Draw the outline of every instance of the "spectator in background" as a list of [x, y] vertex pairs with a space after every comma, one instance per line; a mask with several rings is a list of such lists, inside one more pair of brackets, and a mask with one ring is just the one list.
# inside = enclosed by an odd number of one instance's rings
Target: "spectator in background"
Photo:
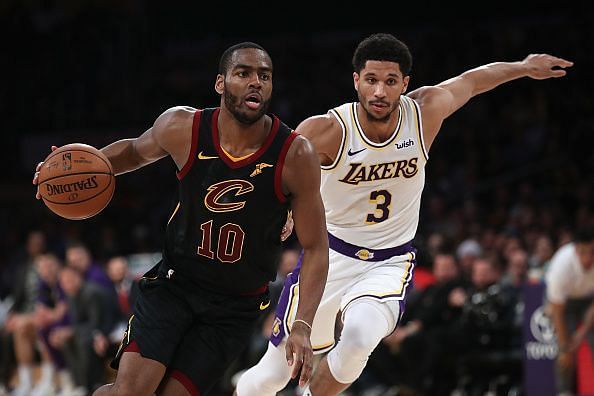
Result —
[[118, 298], [119, 307], [123, 315], [128, 318], [131, 313], [131, 308], [135, 302], [133, 301], [134, 295], [133, 288], [135, 284], [134, 280], [130, 277], [129, 273], [128, 260], [123, 256], [114, 256], [107, 262], [106, 267], [107, 275], [113, 284], [115, 288]]
[[[11, 334], [18, 371], [18, 385], [12, 394], [16, 396], [24, 396], [29, 394], [33, 386], [33, 372], [34, 352], [29, 340], [36, 335], [34, 319], [34, 312], [38, 294], [38, 286], [39, 278], [34, 263], [37, 256], [46, 250], [46, 241], [45, 236], [41, 231], [33, 230], [28, 234], [24, 251], [18, 253], [13, 259], [7, 279], [12, 285], [11, 297], [14, 302], [6, 318], [5, 327], [6, 332], [4, 337]], [[2, 347], [2, 353], [11, 353], [10, 349]], [[7, 345], [10, 341], [4, 340], [2, 344]], [[6, 371], [10, 371], [9, 367], [5, 369]]]
[[[521, 381], [522, 353], [517, 353], [521, 338], [521, 329], [517, 314], [518, 295], [515, 288], [502, 283], [502, 273], [497, 261], [492, 257], [484, 256], [474, 261], [472, 275], [472, 286], [458, 295], [463, 310], [459, 325], [459, 330], [453, 333], [454, 338], [449, 348], [458, 361], [458, 370], [459, 386], [475, 389], [477, 395], [492, 389], [496, 381], [502, 381], [507, 387], [505, 393]], [[498, 389], [497, 395], [505, 391]]]
[[533, 252], [529, 259], [529, 278], [533, 281], [542, 281], [551, 259], [554, 253], [554, 247], [551, 238], [547, 235], [542, 235], [537, 238]]
[[483, 254], [483, 250], [481, 246], [475, 239], [470, 238], [461, 242], [458, 246], [456, 250], [456, 255], [460, 266], [461, 274], [463, 277], [470, 280], [473, 268], [473, 264], [477, 258], [478, 258]]
[[[107, 274], [114, 286], [117, 296], [117, 310], [112, 306], [108, 307], [109, 312], [115, 315], [115, 325], [108, 335], [97, 331], [94, 340], [94, 350], [100, 356], [113, 358], [121, 341], [122, 336], [127, 328], [128, 323], [128, 319], [132, 313], [132, 308], [134, 304], [138, 289], [138, 280], [134, 279], [130, 276], [128, 262], [127, 258], [123, 256], [114, 256], [107, 262], [106, 267]], [[110, 299], [107, 301], [114, 301]]]
[[95, 337], [99, 334], [108, 334], [113, 327], [114, 323], [110, 321], [110, 315], [106, 311], [105, 294], [97, 284], [85, 281], [82, 273], [73, 266], [65, 266], [60, 273], [60, 285], [68, 297], [69, 314], [71, 318], [71, 325], [55, 328], [49, 334], [50, 346], [61, 350], [65, 357], [67, 364], [74, 376], [75, 382], [79, 387], [79, 391], [87, 392], [104, 381], [103, 375], [104, 371], [103, 361], [94, 350]]
[[559, 248], [551, 260], [550, 265], [545, 275], [545, 280], [547, 288], [546, 295], [548, 302], [548, 311], [551, 316], [556, 335], [559, 348], [559, 352], [556, 363], [557, 387], [558, 392], [562, 394], [572, 394], [575, 390], [574, 368], [575, 362], [575, 352], [582, 338], [587, 338], [591, 348], [594, 348], [594, 331], [584, 326], [588, 332], [587, 337], [583, 329], [579, 331], [578, 327], [583, 320], [588, 325], [591, 320], [591, 312], [594, 302], [594, 230], [590, 228], [585, 228], [576, 232], [572, 242], [566, 244]]
[[59, 275], [62, 265], [59, 259], [53, 254], [44, 254], [37, 257], [35, 263], [40, 278], [38, 299], [35, 310], [35, 324], [39, 335], [30, 339], [32, 350], [40, 337], [41, 342], [38, 343], [41, 355], [41, 373], [39, 381], [31, 395], [36, 396], [44, 396], [53, 395], [55, 391], [54, 373], [57, 367], [61, 391], [59, 396], [69, 396], [74, 390], [72, 375], [68, 369], [63, 355], [60, 350], [52, 346], [49, 341], [49, 336], [53, 329], [70, 325], [66, 296], [59, 284]]
[[[83, 244], [79, 242], [74, 242], [67, 247], [66, 252], [66, 257], [67, 265], [75, 269], [83, 275], [85, 283], [92, 284], [99, 287], [95, 290], [102, 295], [99, 301], [103, 304], [102, 310], [104, 317], [104, 321], [107, 325], [100, 329], [97, 328], [94, 335], [93, 346], [96, 354], [102, 357], [106, 356], [112, 343], [109, 338], [117, 337], [117, 343], [121, 342], [121, 321], [127, 320], [122, 311], [122, 304], [124, 304], [124, 309], [130, 309], [129, 302], [121, 302], [116, 288], [116, 284], [108, 275], [105, 269], [93, 262], [91, 254], [88, 248]], [[127, 264], [120, 261], [116, 261], [112, 269], [112, 274], [115, 278], [118, 287], [123, 287], [122, 283], [127, 271]]]
[[[383, 340], [383, 344], [389, 348], [393, 357], [397, 362], [397, 375], [398, 383], [410, 387], [419, 392], [425, 387], [445, 382], [442, 378], [453, 376], [449, 372], [454, 368], [446, 355], [446, 349], [440, 344], [447, 344], [453, 323], [461, 316], [462, 310], [460, 305], [453, 305], [448, 298], [454, 289], [466, 287], [465, 281], [461, 278], [459, 266], [453, 254], [447, 253], [437, 253], [433, 261], [432, 272], [436, 282], [423, 290], [414, 290], [409, 296], [400, 329], [390, 335]], [[394, 373], [387, 373], [383, 367], [390, 365], [375, 359], [373, 366], [377, 372], [384, 372], [383, 378], [394, 377]]]
[[515, 288], [519, 288], [526, 282], [528, 274], [528, 256], [525, 250], [517, 248], [508, 253], [506, 269], [500, 282], [505, 285], [509, 285]]
[[102, 267], [93, 262], [91, 254], [88, 248], [83, 244], [79, 242], [73, 242], [67, 246], [65, 254], [67, 265], [77, 269], [84, 277], [86, 282], [94, 283], [106, 290], [110, 291], [114, 290], [113, 284]]

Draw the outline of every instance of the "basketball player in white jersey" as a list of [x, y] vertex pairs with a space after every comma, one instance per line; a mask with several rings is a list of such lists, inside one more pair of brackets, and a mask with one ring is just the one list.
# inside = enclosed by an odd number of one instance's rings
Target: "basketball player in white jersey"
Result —
[[[354, 53], [354, 86], [360, 101], [341, 105], [324, 115], [310, 117], [301, 123], [296, 130], [311, 140], [317, 151], [322, 165], [321, 191], [325, 207], [330, 246], [330, 264], [326, 287], [312, 325], [311, 342], [315, 352], [331, 351], [321, 360], [304, 395], [322, 396], [337, 395], [357, 379], [363, 370], [370, 354], [382, 339], [394, 331], [403, 312], [406, 291], [412, 277], [416, 252], [412, 244], [417, 228], [428, 152], [444, 120], [476, 95], [490, 90], [503, 83], [523, 77], [542, 79], [565, 76], [564, 68], [572, 66], [572, 62], [545, 54], [528, 55], [523, 61], [491, 63], [468, 71], [434, 86], [424, 86], [406, 95], [413, 60], [406, 45], [389, 34], [375, 34], [362, 41]], [[292, 370], [285, 361], [283, 341], [290, 332], [299, 298], [299, 267], [287, 279], [278, 305], [270, 345], [260, 362], [242, 375], [236, 389], [238, 396], [273, 395], [284, 388], [290, 379]], [[335, 346], [335, 320], [339, 311], [343, 322], [341, 335]]]

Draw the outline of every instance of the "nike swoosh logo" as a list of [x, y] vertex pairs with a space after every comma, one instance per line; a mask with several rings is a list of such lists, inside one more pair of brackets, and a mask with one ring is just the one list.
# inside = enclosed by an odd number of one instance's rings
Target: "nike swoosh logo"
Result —
[[357, 154], [367, 149], [365, 148], [364, 148], [354, 152], [353, 153], [349, 147], [348, 153], [347, 151], [348, 156], [352, 156]]
[[261, 302], [260, 305], [260, 310], [264, 310], [269, 307], [270, 303], [270, 300], [266, 303]]
[[203, 155], [202, 150], [198, 155], [198, 159], [201, 160], [215, 159], [219, 157], [216, 156], [209, 156]]

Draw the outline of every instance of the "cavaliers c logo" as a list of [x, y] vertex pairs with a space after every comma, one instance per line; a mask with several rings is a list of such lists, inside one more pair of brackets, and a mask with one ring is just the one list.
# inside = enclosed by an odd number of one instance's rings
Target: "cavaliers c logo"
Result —
[[[217, 183], [210, 186], [204, 200], [205, 206], [210, 210], [214, 212], [224, 212], [233, 211], [241, 209], [245, 206], [245, 201], [235, 202], [231, 201], [233, 197], [237, 197], [241, 195], [245, 194], [254, 190], [254, 186], [250, 183], [244, 180], [234, 179]], [[233, 195], [224, 196], [229, 192], [233, 192]]]

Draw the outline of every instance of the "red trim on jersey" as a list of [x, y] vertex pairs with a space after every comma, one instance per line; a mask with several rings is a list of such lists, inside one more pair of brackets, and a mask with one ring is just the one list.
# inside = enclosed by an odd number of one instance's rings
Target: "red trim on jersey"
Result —
[[268, 282], [261, 287], [257, 289], [243, 293], [239, 294], [242, 296], [254, 296], [263, 294], [268, 288]]
[[212, 119], [212, 128], [211, 126], [213, 143], [218, 153], [220, 158], [224, 161], [226, 165], [233, 169], [236, 169], [245, 166], [254, 162], [268, 149], [274, 139], [279, 128], [280, 122], [276, 116], [272, 116], [273, 121], [271, 129], [262, 146], [254, 153], [248, 157], [239, 161], [233, 161], [225, 152], [220, 145], [218, 126], [218, 116], [220, 112], [220, 108], [218, 108], [213, 112]]
[[276, 165], [274, 183], [274, 187], [277, 197], [281, 203], [286, 203], [287, 199], [282, 190], [282, 172], [287, 153], [293, 140], [299, 135], [293, 131], [287, 138], [284, 143], [278, 158]]
[[140, 349], [138, 345], [135, 340], [133, 340], [124, 348], [123, 352], [134, 352], [141, 353]]
[[179, 172], [177, 172], [177, 176], [180, 181], [188, 173], [191, 168], [195, 160], [198, 143], [199, 129], [202, 110], [197, 110], [194, 115], [193, 119], [192, 132], [192, 139], [190, 151], [188, 158], [185, 164]]
[[173, 370], [170, 372], [170, 376], [180, 382], [189, 393], [193, 396], [200, 396], [201, 394], [196, 386], [190, 378], [182, 372], [178, 370]]

